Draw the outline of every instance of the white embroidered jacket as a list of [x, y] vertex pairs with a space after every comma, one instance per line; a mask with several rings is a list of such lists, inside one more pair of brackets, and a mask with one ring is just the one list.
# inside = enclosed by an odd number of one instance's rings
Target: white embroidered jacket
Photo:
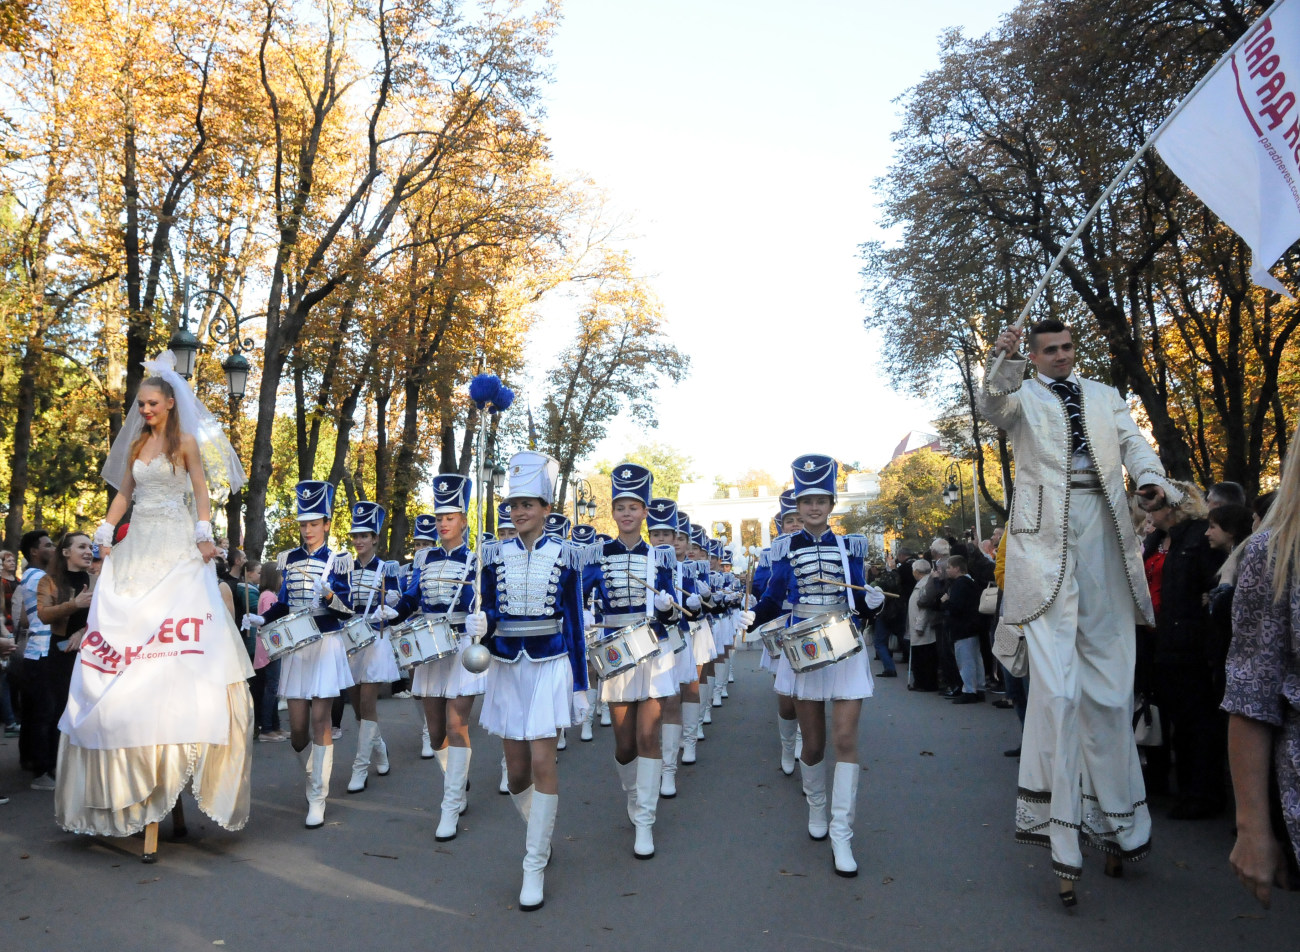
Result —
[[[994, 378], [986, 374], [980, 396], [982, 415], [1009, 434], [1015, 453], [1015, 489], [1008, 529], [1003, 617], [1008, 624], [1022, 624], [1043, 615], [1058, 595], [1065, 573], [1070, 507], [1071, 438], [1063, 402], [1038, 377], [1024, 382], [1028, 360], [1007, 358]], [[1129, 514], [1124, 469], [1138, 486], [1155, 485], [1163, 488], [1172, 503], [1181, 500], [1181, 493], [1169, 483], [1156, 453], [1139, 431], [1117, 389], [1079, 377], [1083, 422], [1091, 456], [1121, 548], [1130, 591], [1140, 618], [1154, 625], [1153, 609], [1142, 562], [1141, 549]]]

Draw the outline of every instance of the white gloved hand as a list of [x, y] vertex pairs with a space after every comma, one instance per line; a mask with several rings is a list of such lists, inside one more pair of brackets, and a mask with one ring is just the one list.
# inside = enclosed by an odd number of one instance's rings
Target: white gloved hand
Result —
[[395, 607], [399, 602], [401, 598], [401, 593], [396, 590], [391, 590], [385, 593], [384, 600], [386, 605]]
[[398, 617], [398, 613], [396, 609], [388, 605], [383, 605], [375, 609], [372, 613], [371, 617], [381, 621], [390, 621]]
[[654, 604], [656, 611], [665, 612], [669, 610], [673, 605], [673, 601], [670, 595], [662, 592], [656, 592], [654, 596]]
[[[195, 523], [195, 543], [214, 542], [212, 527], [210, 521], [202, 520]], [[228, 556], [227, 551], [222, 551], [221, 554], [224, 559]]]
[[584, 628], [589, 629], [596, 626], [596, 620], [594, 614], [589, 610], [584, 609], [583, 614], [583, 620]]
[[486, 613], [480, 611], [467, 616], [465, 623], [466, 632], [471, 638], [478, 639], [487, 633], [488, 626]]
[[241, 630], [247, 630], [256, 627], [260, 627], [265, 624], [265, 620], [263, 616], [251, 613], [247, 613], [243, 615], [240, 624]]
[[573, 693], [573, 713], [575, 721], [582, 721], [590, 708], [590, 702], [588, 697], [586, 691], [578, 690]]
[[752, 626], [756, 617], [754, 611], [746, 610], [741, 613], [740, 617], [741, 627], [747, 629]]
[[699, 596], [695, 594], [689, 594], [684, 605], [689, 609], [693, 611], [697, 610], [701, 608], [702, 602]]
[[92, 544], [103, 546], [112, 546], [115, 527], [107, 521], [103, 521], [96, 530], [92, 539]]

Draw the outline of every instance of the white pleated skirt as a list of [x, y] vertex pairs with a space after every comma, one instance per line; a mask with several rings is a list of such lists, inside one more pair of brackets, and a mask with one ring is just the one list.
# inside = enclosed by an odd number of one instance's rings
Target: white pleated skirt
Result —
[[488, 732], [505, 739], [524, 741], [553, 737], [559, 729], [572, 726], [573, 674], [567, 657], [563, 656], [536, 662], [523, 653], [514, 661], [508, 662], [494, 656], [485, 675], [485, 687], [479, 723]]
[[384, 684], [394, 682], [401, 677], [391, 640], [382, 634], [367, 647], [347, 657], [355, 684]]
[[473, 642], [469, 635], [462, 635], [459, 640], [459, 650], [456, 654], [417, 666], [412, 669], [411, 693], [417, 697], [439, 697], [450, 698], [480, 695], [484, 693], [487, 677], [487, 672], [472, 673], [462, 664], [461, 653]]
[[811, 672], [795, 673], [784, 653], [778, 660], [775, 689], [778, 694], [788, 695], [800, 700], [818, 701], [835, 700], [853, 700], [869, 698], [874, 694], [874, 682], [868, 657], [868, 653], [864, 650], [846, 659]]
[[692, 648], [695, 665], [701, 666], [714, 660], [717, 656], [714, 647], [714, 641], [710, 624], [706, 618], [701, 618], [702, 625], [696, 637], [692, 639]]
[[761, 654], [759, 666], [762, 669], [776, 674], [778, 667], [778, 660], [772, 657], [764, 646], [761, 650]]
[[672, 655], [674, 661], [673, 672], [678, 684], [689, 684], [697, 679], [697, 670], [693, 652], [692, 638], [689, 632], [683, 632], [686, 646], [682, 651]]
[[600, 699], [607, 703], [630, 703], [651, 698], [669, 697], [678, 693], [679, 685], [675, 670], [675, 655], [671, 653], [661, 654], [643, 662], [600, 683]]
[[342, 636], [335, 634], [327, 634], [318, 641], [289, 654], [282, 661], [279, 687], [280, 697], [292, 699], [333, 698], [355, 684]]
[[715, 654], [715, 658], [725, 654], [725, 649], [732, 644], [733, 627], [729, 615], [724, 614], [711, 622]]

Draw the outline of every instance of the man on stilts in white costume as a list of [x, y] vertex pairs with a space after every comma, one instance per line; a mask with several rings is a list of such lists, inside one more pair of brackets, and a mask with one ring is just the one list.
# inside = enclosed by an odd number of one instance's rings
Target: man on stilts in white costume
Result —
[[[1131, 722], [1136, 620], [1153, 625], [1152, 605], [1125, 494], [1124, 469], [1134, 478], [1147, 509], [1158, 509], [1182, 497], [1165, 477], [1162, 464], [1135, 424], [1116, 389], [1075, 375], [1071, 330], [1059, 321], [1043, 321], [1030, 328], [1028, 359], [1018, 355], [1021, 333], [1013, 326], [995, 344], [1008, 358], [986, 373], [980, 401], [984, 416], [1010, 434], [1017, 461], [1014, 497], [1008, 527], [1003, 623], [1020, 627], [1029, 652], [1030, 685], [1021, 756], [1016, 819], [1017, 841], [1050, 847], [1062, 901], [1068, 907], [1076, 904], [1073, 883], [1082, 873], [1081, 837], [1108, 854], [1107, 875], [1121, 875], [1121, 860], [1138, 861], [1150, 852], [1150, 819]], [[1033, 363], [1038, 377], [1025, 383], [1026, 364]]]

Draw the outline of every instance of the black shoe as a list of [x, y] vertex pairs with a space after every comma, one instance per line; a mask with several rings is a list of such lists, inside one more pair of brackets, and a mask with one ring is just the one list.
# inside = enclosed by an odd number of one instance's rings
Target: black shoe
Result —
[[999, 709], [1012, 709], [1016, 705], [1009, 699], [1004, 697], [996, 699], [992, 702], [992, 706]]
[[980, 690], [980, 691], [975, 692], [975, 697], [979, 702], [983, 702], [987, 699], [984, 691]]
[[885, 670], [880, 673], [877, 677], [886, 678], [894, 678], [898, 677], [897, 670]]
[[1021, 755], [1021, 747], [1003, 751], [1003, 757], [1014, 758], [1019, 758]]
[[970, 694], [964, 693], [953, 700], [953, 705], [963, 705], [981, 703], [978, 694]]
[[962, 692], [960, 689], [952, 689], [941, 693], [941, 697], [951, 700], [955, 699], [961, 696]]

